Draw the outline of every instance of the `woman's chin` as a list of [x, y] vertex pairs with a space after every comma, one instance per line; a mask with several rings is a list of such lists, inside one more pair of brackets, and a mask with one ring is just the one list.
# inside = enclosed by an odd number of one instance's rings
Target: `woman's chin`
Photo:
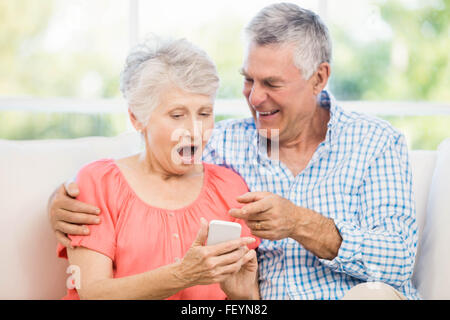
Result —
[[193, 157], [181, 157], [180, 160], [180, 164], [183, 165], [188, 165], [186, 166], [194, 165], [196, 161], [197, 160]]
[[181, 158], [177, 161], [173, 163], [172, 168], [174, 174], [181, 175], [188, 173], [197, 167], [197, 166], [202, 164], [201, 160], [199, 161], [198, 159], [192, 158], [182, 157], [184, 158]]

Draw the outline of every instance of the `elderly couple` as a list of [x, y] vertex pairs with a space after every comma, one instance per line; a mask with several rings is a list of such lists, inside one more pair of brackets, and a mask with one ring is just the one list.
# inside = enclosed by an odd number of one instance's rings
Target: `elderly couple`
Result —
[[[408, 152], [404, 137], [384, 121], [341, 109], [325, 88], [330, 76], [331, 42], [327, 28], [316, 14], [287, 2], [264, 7], [245, 28], [246, 42], [242, 72], [244, 79], [243, 91], [253, 118], [218, 122], [214, 130], [213, 105], [219, 81], [214, 64], [203, 51], [184, 40], [147, 42], [137, 47], [128, 57], [122, 76], [121, 89], [128, 103], [130, 119], [146, 144], [142, 153], [120, 159], [102, 159], [86, 165], [79, 172], [75, 183], [60, 187], [50, 199], [49, 217], [59, 243], [57, 253], [81, 269], [81, 287], [67, 291], [69, 299], [418, 299], [418, 293], [411, 283], [417, 240], [417, 230]], [[242, 225], [242, 238], [207, 247], [208, 222], [213, 219], [236, 221]]]

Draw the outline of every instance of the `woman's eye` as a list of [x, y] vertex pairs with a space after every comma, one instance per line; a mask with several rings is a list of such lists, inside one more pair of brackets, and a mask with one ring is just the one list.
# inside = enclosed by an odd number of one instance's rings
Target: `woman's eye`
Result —
[[171, 117], [175, 119], [181, 118], [183, 116], [180, 114], [172, 114]]
[[201, 116], [207, 117], [211, 115], [211, 113], [200, 113]]

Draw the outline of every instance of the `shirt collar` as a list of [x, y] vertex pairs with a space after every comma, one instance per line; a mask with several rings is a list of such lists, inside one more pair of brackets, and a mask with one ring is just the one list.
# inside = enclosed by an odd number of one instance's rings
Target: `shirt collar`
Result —
[[330, 143], [331, 143], [333, 136], [333, 134], [336, 130], [336, 126], [338, 115], [338, 110], [336, 100], [332, 94], [328, 91], [327, 90], [323, 90], [318, 97], [318, 101], [320, 106], [329, 110], [330, 114], [330, 118], [328, 123], [327, 126], [327, 131], [326, 135], [325, 142]]

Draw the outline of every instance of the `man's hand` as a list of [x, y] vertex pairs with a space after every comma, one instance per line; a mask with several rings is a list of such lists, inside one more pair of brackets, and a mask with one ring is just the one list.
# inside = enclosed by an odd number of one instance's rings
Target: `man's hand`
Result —
[[236, 201], [246, 204], [240, 209], [232, 209], [228, 212], [234, 217], [245, 220], [253, 235], [266, 239], [275, 240], [291, 237], [295, 231], [297, 226], [299, 216], [298, 212], [300, 208], [288, 200], [284, 198], [269, 192], [250, 192], [238, 197]]
[[232, 209], [228, 212], [234, 217], [245, 220], [253, 235], [266, 239], [273, 240], [278, 240], [289, 237], [297, 241], [305, 248], [320, 258], [331, 260], [337, 256], [340, 246], [342, 242], [342, 238], [333, 220], [324, 216], [319, 213], [307, 208], [297, 206], [290, 201], [282, 197], [269, 192], [249, 192], [237, 198], [237, 201], [245, 204], [241, 209]]
[[89, 228], [84, 225], [100, 223], [100, 219], [98, 216], [100, 210], [94, 206], [82, 202], [74, 199], [79, 193], [78, 186], [74, 183], [61, 185], [52, 195], [49, 200], [48, 207], [48, 214], [51, 225], [55, 233], [58, 242], [59, 242], [64, 246], [72, 248], [71, 241], [66, 234], [79, 235], [85, 235], [89, 234]]

